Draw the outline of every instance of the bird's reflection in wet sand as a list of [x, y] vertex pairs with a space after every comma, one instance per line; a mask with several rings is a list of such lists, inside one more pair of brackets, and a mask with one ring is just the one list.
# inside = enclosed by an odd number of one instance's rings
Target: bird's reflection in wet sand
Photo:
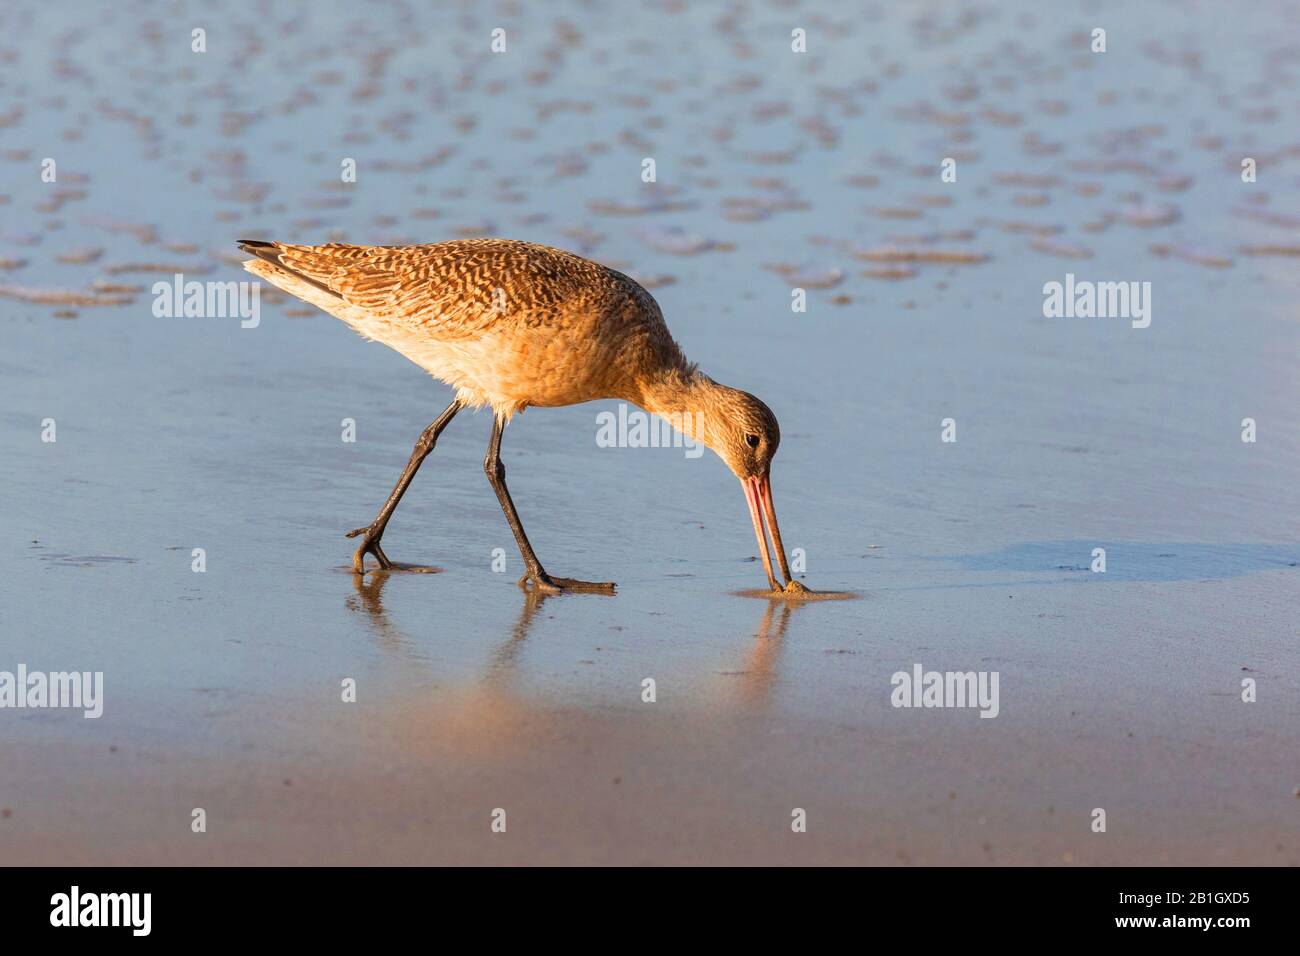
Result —
[[492, 653], [487, 673], [483, 681], [484, 685], [508, 686], [512, 681], [518, 666], [518, 658], [538, 613], [542, 606], [551, 595], [532, 588], [524, 589], [524, 600], [518, 617], [508, 637], [494, 648]]
[[[729, 678], [738, 679], [736, 701], [747, 708], [764, 707], [769, 703], [777, 680], [777, 671], [782, 645], [796, 604], [775, 597], [766, 603], [761, 620], [745, 651], [742, 668], [729, 672]], [[518, 683], [521, 653], [542, 607], [552, 595], [527, 588], [523, 593], [520, 611], [507, 636], [491, 650], [483, 676], [477, 683], [480, 694], [475, 706], [480, 706], [487, 700], [519, 706], [512, 687]], [[390, 619], [383, 603], [383, 590], [391, 576], [389, 572], [380, 570], [352, 576], [356, 593], [345, 600], [349, 610], [365, 615], [371, 629], [385, 648], [410, 654], [414, 645]]]
[[364, 614], [368, 618], [371, 629], [385, 647], [393, 649], [409, 649], [409, 642], [389, 618], [383, 604], [382, 592], [390, 577], [390, 572], [380, 570], [363, 575], [350, 575], [356, 593], [346, 599], [346, 605], [351, 611]]
[[[383, 603], [383, 590], [392, 575], [387, 570], [373, 570], [364, 575], [351, 575], [355, 592], [346, 599], [347, 609], [366, 616], [370, 628], [385, 648], [409, 652], [414, 645], [391, 620]], [[516, 668], [518, 656], [542, 606], [551, 595], [534, 589], [526, 589], [523, 594], [523, 602], [518, 617], [506, 638], [496, 646], [491, 655], [486, 674], [482, 681], [484, 685], [505, 686]]]
[[763, 707], [769, 704], [777, 677], [777, 666], [782, 645], [794, 606], [786, 600], [775, 598], [768, 601], [758, 629], [746, 654], [744, 671], [740, 672], [739, 699], [747, 707]]
[[[519, 615], [502, 640], [491, 649], [481, 674], [411, 694], [397, 694], [381, 717], [389, 733], [407, 753], [518, 759], [527, 749], [528, 733], [544, 723], [547, 713], [523, 687], [525, 674], [519, 657], [548, 595], [531, 590], [523, 594]], [[363, 616], [383, 648], [428, 668], [429, 662], [418, 649], [421, 643], [408, 639], [390, 619], [383, 600], [383, 591], [391, 575], [383, 571], [370, 571], [364, 577], [353, 575], [356, 593], [346, 599], [348, 609]]]

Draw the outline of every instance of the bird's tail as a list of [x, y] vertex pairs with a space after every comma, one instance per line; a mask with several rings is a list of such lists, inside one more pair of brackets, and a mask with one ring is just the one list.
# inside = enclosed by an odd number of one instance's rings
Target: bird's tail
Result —
[[237, 246], [243, 251], [257, 258], [265, 261], [290, 274], [295, 278], [325, 292], [337, 298], [338, 294], [326, 284], [316, 279], [286, 265], [282, 258], [280, 248], [277, 243], [258, 240], [237, 239]]

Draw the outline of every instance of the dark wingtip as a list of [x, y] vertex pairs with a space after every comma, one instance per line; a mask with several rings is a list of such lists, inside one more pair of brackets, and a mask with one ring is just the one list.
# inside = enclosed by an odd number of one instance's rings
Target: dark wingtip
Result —
[[243, 251], [253, 256], [280, 265], [280, 254], [274, 243], [258, 240], [244, 240], [237, 240], [237, 246]]

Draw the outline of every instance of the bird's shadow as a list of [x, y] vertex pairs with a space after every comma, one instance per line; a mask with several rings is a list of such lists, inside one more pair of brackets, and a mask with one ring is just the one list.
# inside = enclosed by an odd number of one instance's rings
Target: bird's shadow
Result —
[[[954, 563], [966, 570], [979, 572], [1054, 573], [1054, 577], [1031, 583], [1057, 583], [1074, 579], [1081, 580], [1143, 582], [1168, 582], [1222, 580], [1264, 571], [1295, 570], [1300, 567], [1300, 544], [1229, 543], [1213, 544], [1182, 542], [1155, 543], [1098, 539], [1025, 542], [1008, 546], [1000, 550], [964, 555], [934, 556], [928, 559]], [[1105, 573], [1091, 573], [1095, 560], [1094, 549], [1104, 549]]]

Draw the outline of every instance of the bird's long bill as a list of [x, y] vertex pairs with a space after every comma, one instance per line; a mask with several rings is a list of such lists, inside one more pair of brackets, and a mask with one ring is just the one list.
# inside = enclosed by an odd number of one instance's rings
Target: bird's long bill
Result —
[[[770, 586], [775, 590], [782, 589], [773, 573], [771, 557], [768, 546], [767, 531], [771, 533], [772, 544], [776, 551], [782, 574], [787, 582], [792, 580], [780, 532], [772, 496], [769, 476], [763, 475], [741, 480], [751, 515], [760, 554]], [[763, 523], [766, 517], [766, 529]]]

